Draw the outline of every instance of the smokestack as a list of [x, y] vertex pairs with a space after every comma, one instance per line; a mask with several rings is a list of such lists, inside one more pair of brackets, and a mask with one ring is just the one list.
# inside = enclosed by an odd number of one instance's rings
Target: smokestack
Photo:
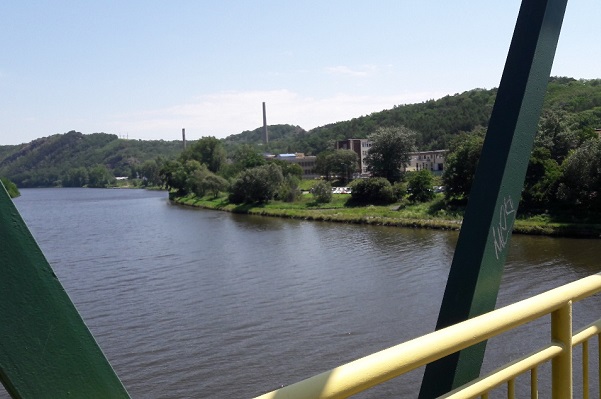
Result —
[[266, 117], [266, 106], [265, 102], [262, 103], [263, 111], [263, 141], [265, 145], [268, 144], [268, 133]]
[[185, 132], [185, 128], [182, 128], [182, 134], [183, 148], [185, 151], [186, 147], [186, 141]]

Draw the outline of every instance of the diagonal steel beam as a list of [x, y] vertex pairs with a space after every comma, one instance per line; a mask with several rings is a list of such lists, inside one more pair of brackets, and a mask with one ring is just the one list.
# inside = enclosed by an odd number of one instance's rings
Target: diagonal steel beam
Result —
[[8, 195], [4, 187], [0, 182], [0, 381], [12, 398], [129, 398], [128, 394], [61, 285]]
[[[520, 10], [475, 177], [451, 267], [436, 328], [440, 329], [490, 311], [495, 307], [508, 246], [529, 159], [560, 32], [567, 0], [523, 0]], [[486, 344], [485, 342], [430, 364], [426, 367], [419, 398], [426, 399], [437, 397], [479, 376]]]

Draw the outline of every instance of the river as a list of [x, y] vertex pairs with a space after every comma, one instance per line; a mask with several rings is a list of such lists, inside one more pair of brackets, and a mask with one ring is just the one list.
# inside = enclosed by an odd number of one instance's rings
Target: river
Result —
[[[137, 190], [69, 189], [23, 189], [16, 205], [65, 288], [133, 398], [217, 398], [252, 397], [434, 330], [457, 236], [454, 232], [314, 222], [242, 215], [170, 205], [165, 192]], [[497, 306], [505, 305], [599, 271], [599, 240], [513, 236]], [[495, 368], [495, 362], [510, 360], [530, 352], [550, 331], [539, 328], [549, 321], [542, 320], [507, 336], [489, 341], [484, 370]], [[416, 398], [422, 371], [417, 371], [362, 394], [358, 398]], [[601, 300], [597, 296], [574, 307], [577, 326], [598, 317]]]

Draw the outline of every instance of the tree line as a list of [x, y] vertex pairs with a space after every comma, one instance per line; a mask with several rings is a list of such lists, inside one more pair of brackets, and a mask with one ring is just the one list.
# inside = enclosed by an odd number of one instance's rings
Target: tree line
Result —
[[[337, 141], [352, 138], [365, 138], [380, 128], [404, 126], [416, 133], [416, 147], [420, 150], [438, 150], [447, 149], [456, 135], [482, 127], [487, 127], [497, 93], [497, 88], [489, 89], [477, 88], [472, 90], [414, 104], [397, 105], [389, 109], [354, 118], [350, 120], [325, 125], [306, 131], [297, 126], [281, 125], [274, 127], [274, 136], [266, 147], [262, 145], [260, 128], [242, 134], [230, 136], [224, 140], [228, 152], [238, 144], [249, 144], [258, 145], [266, 152], [300, 152], [314, 156], [332, 149]], [[581, 130], [601, 127], [601, 79], [584, 79], [578, 80], [566, 77], [550, 77], [544, 104], [545, 111], [562, 109]]]
[[[560, 216], [568, 214], [578, 217], [598, 217], [601, 213], [601, 140], [597, 131], [587, 126], [583, 128], [575, 118], [561, 109], [544, 110], [540, 120], [526, 174], [520, 206], [521, 212]], [[467, 202], [471, 186], [482, 148], [485, 130], [480, 127], [470, 132], [460, 134], [452, 141], [447, 155], [443, 183], [446, 189], [445, 198], [450, 204], [463, 204]]]
[[289, 202], [293, 201], [301, 194], [299, 186], [303, 171], [299, 165], [275, 159], [267, 160], [251, 145], [240, 145], [229, 162], [222, 141], [212, 137], [204, 137], [191, 145], [183, 151], [177, 159], [165, 162], [159, 173], [166, 187], [172, 191], [172, 196], [181, 196], [192, 194], [201, 197], [210, 195], [216, 198], [223, 192], [228, 192], [230, 201], [235, 203], [256, 202], [266, 202], [276, 198]]
[[[598, 131], [591, 126], [601, 125], [601, 108], [594, 108], [584, 115], [567, 112], [563, 107], [545, 108], [540, 120], [525, 179], [520, 208], [521, 213], [554, 215], [560, 217], [570, 215], [581, 218], [597, 218], [601, 211], [601, 142]], [[259, 154], [258, 149], [247, 144], [239, 148], [233, 161], [228, 164], [225, 151], [216, 138], [202, 139], [163, 172], [169, 187], [176, 190], [178, 196], [191, 193], [201, 196], [209, 192], [217, 197], [220, 191], [229, 191], [229, 201], [238, 203], [249, 202], [265, 202], [275, 199], [293, 201], [299, 196], [298, 183], [302, 172], [291, 173], [289, 164], [266, 160]], [[419, 140], [419, 133], [404, 126], [378, 128], [368, 136], [371, 142], [366, 161], [372, 178], [356, 180], [350, 183], [352, 193], [349, 204], [384, 204], [407, 201], [412, 202], [430, 202], [435, 196], [433, 188], [435, 178], [430, 171], [403, 172], [409, 161], [409, 153], [416, 150]], [[469, 131], [456, 133], [449, 141], [444, 172], [441, 179], [444, 190], [444, 207], [464, 206], [468, 200], [473, 178], [480, 156], [486, 130], [485, 126], [477, 126]], [[357, 155], [351, 150], [329, 150], [317, 155], [316, 171], [326, 178], [313, 187], [315, 202], [331, 202], [332, 179], [343, 185], [349, 183], [357, 169]], [[579, 101], [575, 101], [572, 106], [581, 106]]]
[[[299, 165], [281, 160], [265, 158], [259, 153], [257, 148], [249, 145], [240, 146], [229, 163], [222, 142], [214, 137], [205, 137], [187, 148], [177, 159], [165, 162], [159, 173], [165, 185], [171, 192], [171, 197], [180, 197], [192, 194], [198, 197], [211, 196], [215, 199], [225, 192], [230, 203], [265, 203], [275, 199], [293, 203], [301, 197], [300, 182], [303, 171]], [[434, 196], [432, 188], [433, 176], [428, 170], [411, 173], [408, 178], [403, 171], [409, 161], [409, 153], [415, 150], [416, 133], [402, 126], [377, 129], [369, 138], [372, 143], [367, 156], [368, 170], [373, 177], [368, 179], [357, 179], [350, 183], [351, 193], [348, 205], [384, 204], [402, 201], [423, 202], [431, 200]], [[325, 177], [313, 186], [312, 192], [315, 203], [326, 203], [332, 201], [332, 180], [341, 185], [349, 183], [358, 166], [358, 156], [353, 150], [332, 150], [321, 153], [317, 158], [316, 171]]]
[[[300, 152], [317, 155], [317, 172], [331, 180], [335, 178], [342, 184], [347, 184], [355, 172], [356, 159], [353, 153], [333, 150], [336, 139], [365, 138], [378, 132], [398, 129], [410, 131], [410, 140], [414, 149], [450, 149], [449, 160], [453, 160], [455, 149], [468, 154], [478, 148], [478, 137], [486, 128], [497, 90], [474, 89], [469, 91], [418, 104], [400, 105], [391, 109], [305, 131], [298, 126], [286, 125], [269, 126], [270, 140], [267, 145], [262, 144], [260, 128], [219, 140], [218, 160], [206, 161], [207, 154], [194, 154], [195, 143], [191, 142], [188, 149], [183, 152], [181, 142], [122, 140], [115, 135], [100, 133], [85, 135], [75, 131], [47, 137], [17, 146], [0, 146], [0, 174], [8, 177], [20, 187], [71, 186], [104, 186], [112, 182], [115, 176], [126, 176], [146, 186], [160, 185], [166, 182], [178, 192], [191, 192], [195, 182], [197, 192], [212, 190], [224, 182], [211, 175], [223, 178], [231, 186], [242, 172], [254, 167], [266, 167], [273, 162], [282, 170], [282, 179], [287, 182], [286, 197], [291, 198], [298, 194], [293, 176], [300, 177], [300, 170], [276, 160], [265, 161], [261, 153]], [[534, 211], [548, 208], [545, 204], [574, 197], [576, 191], [588, 192], [592, 190], [571, 188], [570, 183], [578, 180], [573, 176], [570, 181], [558, 182], [558, 176], [569, 172], [566, 160], [570, 154], [585, 144], [601, 123], [601, 80], [577, 80], [569, 78], [551, 78], [548, 87], [541, 128], [527, 177], [524, 203]], [[453, 169], [461, 179], [447, 178], [448, 201], [464, 202], [471, 177], [464, 171], [473, 166], [473, 158], [468, 158]], [[373, 169], [373, 176], [385, 178], [392, 186], [398, 183], [408, 184], [410, 175], [403, 175], [398, 167], [386, 167], [387, 173]], [[368, 162], [376, 168], [386, 162], [373, 152]], [[394, 149], [389, 141], [378, 154]], [[194, 180], [186, 181], [188, 174], [195, 174]], [[412, 198], [419, 198], [405, 186]], [[468, 136], [470, 143], [461, 143]], [[578, 165], [584, 171], [588, 165]], [[569, 161], [575, 165], [576, 157]]]
[[79, 187], [86, 186], [102, 187], [112, 182], [116, 176], [126, 176], [133, 180], [140, 174], [140, 170], [147, 167], [144, 162], [154, 161], [158, 158], [164, 159], [173, 158], [182, 151], [182, 141], [148, 141], [119, 139], [117, 135], [104, 133], [84, 134], [74, 131], [48, 136], [24, 144], [8, 146], [0, 146], [0, 175], [8, 177], [20, 187]]

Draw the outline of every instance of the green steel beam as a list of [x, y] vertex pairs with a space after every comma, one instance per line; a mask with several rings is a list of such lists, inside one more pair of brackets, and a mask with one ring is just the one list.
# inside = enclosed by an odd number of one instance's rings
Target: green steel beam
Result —
[[[523, 0], [520, 10], [475, 177], [451, 267], [436, 328], [437, 330], [493, 310], [495, 306], [512, 229], [542, 106], [565, 11], [567, 0]], [[479, 376], [486, 346], [486, 342], [429, 364], [426, 368], [419, 398], [426, 399], [437, 397]]]
[[8, 195], [0, 182], [0, 380], [12, 398], [129, 398], [128, 394], [70, 300]]

